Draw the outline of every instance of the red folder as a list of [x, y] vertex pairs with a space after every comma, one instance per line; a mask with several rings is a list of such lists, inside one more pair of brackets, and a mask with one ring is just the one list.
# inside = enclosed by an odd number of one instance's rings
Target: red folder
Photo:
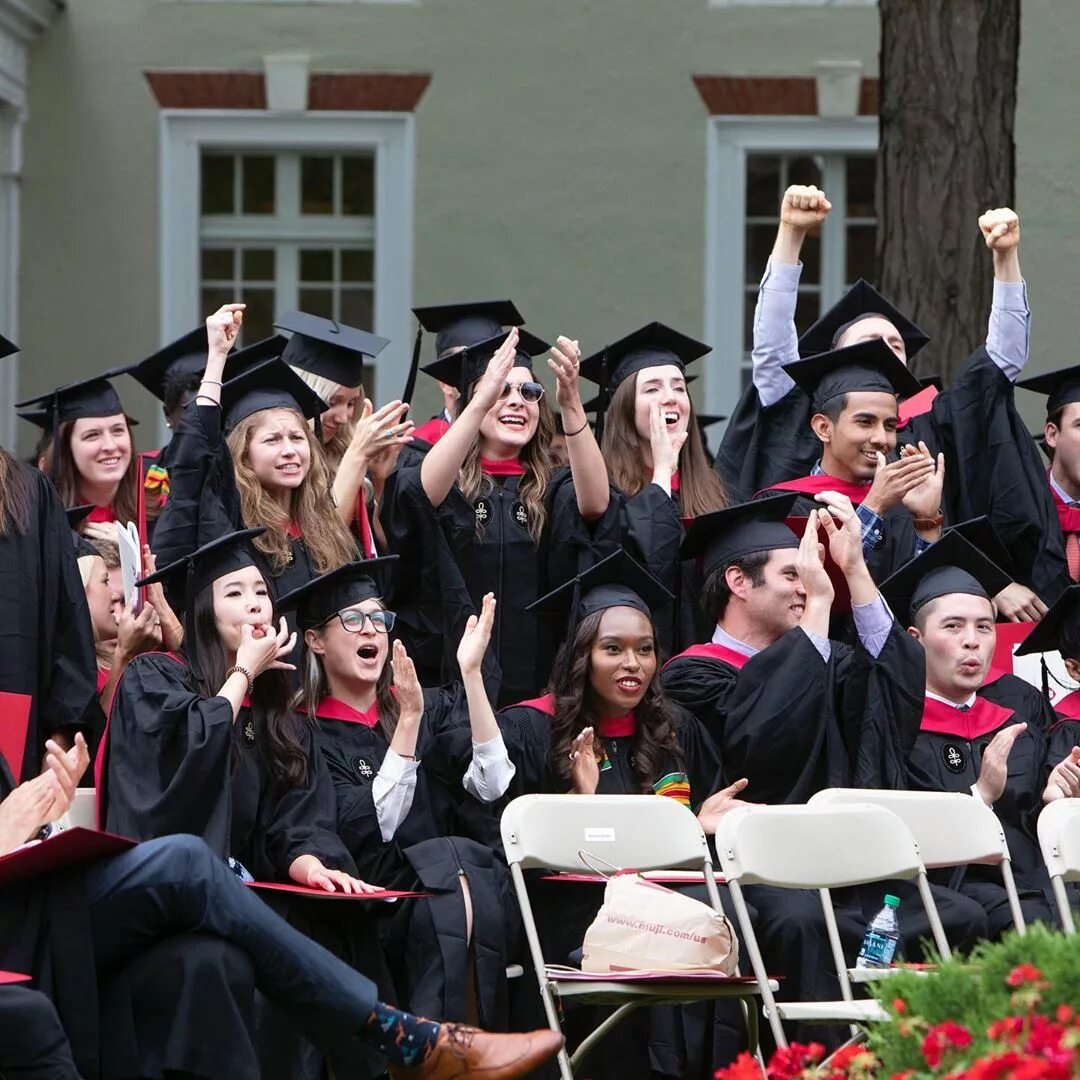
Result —
[[28, 695], [4, 692], [0, 696], [0, 754], [6, 759], [16, 784], [21, 778], [32, 698]]
[[0, 971], [0, 985], [7, 985], [27, 982], [31, 981], [31, 976], [12, 972]]
[[250, 887], [260, 891], [273, 891], [289, 893], [314, 899], [335, 900], [387, 901], [396, 899], [425, 897], [431, 895], [425, 892], [411, 891], [380, 890], [372, 893], [359, 893], [329, 892], [323, 889], [293, 884], [254, 881], [245, 883]]
[[136, 842], [128, 838], [75, 826], [59, 833], [44, 841], [23, 847], [0, 857], [0, 886], [6, 885], [40, 876], [58, 870], [71, 868], [90, 863], [118, 854], [136, 846]]

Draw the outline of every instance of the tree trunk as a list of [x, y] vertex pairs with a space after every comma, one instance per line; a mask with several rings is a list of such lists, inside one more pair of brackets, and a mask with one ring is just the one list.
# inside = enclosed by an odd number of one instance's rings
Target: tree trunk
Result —
[[932, 337], [911, 366], [920, 374], [939, 373], [949, 379], [985, 337], [992, 287], [992, 261], [976, 223], [986, 209], [1013, 204], [1015, 171], [1014, 132], [1021, 0], [880, 0], [880, 142], [877, 193], [879, 227], [877, 254], [882, 291]]

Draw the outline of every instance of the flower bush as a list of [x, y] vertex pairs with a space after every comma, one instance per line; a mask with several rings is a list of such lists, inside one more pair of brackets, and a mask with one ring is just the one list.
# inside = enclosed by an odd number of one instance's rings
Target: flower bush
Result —
[[[768, 1080], [808, 1080], [813, 1077], [829, 1080], [1073, 1080], [1080, 1075], [1080, 934], [1070, 938], [1037, 924], [1023, 937], [1011, 932], [998, 942], [979, 945], [968, 958], [953, 957], [926, 978], [906, 971], [871, 986], [893, 1021], [870, 1026], [866, 1045], [846, 1047], [829, 1058], [823, 1046], [794, 1044], [772, 1056], [764, 1073]], [[717, 1080], [760, 1080], [764, 1074], [754, 1058], [744, 1053], [733, 1065], [716, 1073]]]

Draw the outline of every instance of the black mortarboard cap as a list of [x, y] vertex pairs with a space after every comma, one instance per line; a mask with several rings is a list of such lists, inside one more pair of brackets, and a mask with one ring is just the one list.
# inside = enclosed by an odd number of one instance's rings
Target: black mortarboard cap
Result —
[[799, 548], [800, 539], [785, 522], [799, 496], [796, 492], [745, 502], [697, 517], [690, 525], [680, 549], [680, 559], [701, 558], [706, 577], [714, 570], [751, 554], [781, 549]]
[[940, 393], [944, 390], [944, 378], [939, 374], [930, 374], [917, 377], [922, 389], [927, 389], [932, 387]]
[[396, 554], [346, 564], [309, 581], [279, 598], [276, 609], [280, 611], [297, 609], [297, 627], [301, 632], [320, 626], [340, 611], [365, 600], [385, 595], [387, 588], [387, 570], [399, 558]]
[[541, 613], [569, 613], [569, 627], [570, 631], [585, 616], [614, 607], [633, 607], [652, 619], [652, 610], [673, 600], [673, 595], [622, 549], [603, 559], [554, 590], [539, 598], [527, 607], [527, 611]]
[[296, 310], [279, 317], [274, 324], [276, 328], [292, 333], [282, 357], [288, 364], [320, 376], [344, 387], [352, 388], [362, 384], [364, 358], [375, 358], [389, 344], [389, 340], [368, 332], [335, 321]]
[[1080, 585], [1073, 584], [1064, 590], [1016, 650], [1015, 655], [1022, 655], [1058, 650], [1065, 659], [1080, 659]]
[[979, 596], [991, 599], [1011, 582], [1010, 576], [956, 531], [951, 531], [880, 584], [880, 590], [901, 618], [904, 614], [913, 619], [918, 610], [930, 601], [946, 595], [961, 593]]
[[847, 328], [862, 317], [876, 315], [885, 317], [896, 327], [904, 340], [908, 358], [913, 357], [929, 340], [928, 335], [901, 313], [872, 286], [861, 278], [801, 336], [798, 343], [800, 356], [807, 357], [833, 350], [837, 340]]
[[1067, 404], [1080, 401], [1080, 364], [1056, 371], [1035, 376], [1017, 382], [1016, 386], [1047, 396], [1046, 415], [1051, 417]]
[[685, 372], [686, 366], [709, 353], [711, 347], [658, 322], [652, 322], [581, 361], [580, 375], [598, 384], [602, 392], [607, 391], [608, 399], [625, 379], [647, 367], [673, 365]]
[[[38, 404], [42, 408], [18, 414], [23, 418], [47, 430], [54, 430], [58, 424], [78, 419], [109, 417], [125, 412], [113, 385], [102, 375], [59, 387], [45, 394], [16, 403], [17, 409]], [[129, 424], [137, 423], [129, 418]]]
[[811, 398], [816, 408], [838, 395], [855, 392], [887, 392], [904, 399], [918, 393], [922, 388], [918, 380], [881, 339], [875, 339], [831, 351], [784, 365], [784, 370]]
[[297, 409], [306, 419], [314, 419], [327, 409], [327, 405], [282, 359], [272, 359], [248, 369], [225, 383], [221, 389], [221, 402], [224, 418], [224, 430], [230, 431], [245, 418], [259, 411], [277, 408]]
[[996, 529], [988, 516], [983, 515], [946, 527], [943, 533], [957, 532], [991, 561], [1001, 568], [1008, 566], [1012, 560]]
[[0, 335], [0, 360], [20, 351], [18, 346], [4, 337]]
[[93, 503], [65, 508], [65, 514], [70, 528], [74, 530], [78, 528], [95, 507]]
[[185, 375], [195, 376], [204, 370], [207, 362], [208, 347], [207, 332], [204, 325], [184, 335], [137, 363], [108, 370], [105, 375], [112, 377], [128, 373], [158, 400], [164, 400], [166, 380]]
[[525, 320], [511, 300], [470, 302], [417, 308], [413, 309], [421, 328], [436, 335], [435, 357], [441, 356], [447, 349], [458, 347], [468, 347], [498, 335], [505, 328], [524, 325]]
[[[425, 365], [421, 368], [425, 373], [442, 382], [455, 386], [463, 395], [469, 386], [483, 375], [490, 361], [506, 339], [510, 331], [499, 331], [496, 335]], [[533, 371], [532, 358], [548, 351], [550, 344], [520, 328], [515, 366], [523, 366]]]

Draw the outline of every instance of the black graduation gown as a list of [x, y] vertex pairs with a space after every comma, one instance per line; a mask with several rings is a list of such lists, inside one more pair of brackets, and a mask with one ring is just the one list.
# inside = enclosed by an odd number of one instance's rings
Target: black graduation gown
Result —
[[179, 832], [201, 836], [220, 857], [234, 856], [259, 880], [288, 881], [288, 865], [301, 854], [314, 854], [328, 867], [355, 873], [355, 865], [336, 832], [336, 804], [332, 781], [307, 725], [297, 724], [308, 762], [307, 779], [292, 787], [275, 774], [261, 723], [246, 705], [233, 724], [231, 707], [225, 697], [203, 698], [190, 686], [187, 666], [177, 655], [151, 652], [137, 657], [124, 671], [114, 697], [107, 739], [102, 803], [106, 829], [141, 840]]
[[406, 573], [397, 573], [413, 613], [424, 610], [428, 627], [437, 626], [442, 645], [441, 684], [457, 679], [456, 650], [468, 616], [479, 611], [484, 593], [493, 592], [498, 600], [491, 650], [500, 670], [498, 703], [514, 702], [539, 691], [547, 679], [560, 632], [554, 625], [524, 609], [591, 561], [591, 533], [580, 517], [569, 469], [560, 469], [551, 476], [546, 501], [548, 515], [539, 546], [532, 541], [525, 508], [518, 497], [519, 476], [497, 477], [491, 492], [469, 503], [455, 484], [439, 507], [432, 507], [422, 487], [419, 466], [397, 471], [393, 497], [382, 509], [382, 519], [391, 552], [400, 555], [406, 567], [424, 564], [418, 579], [408, 583]]
[[[475, 999], [480, 1019], [486, 1027], [506, 1028], [507, 994], [505, 972], [519, 926], [505, 866], [491, 849], [460, 833], [462, 822], [456, 809], [466, 794], [460, 783], [472, 751], [467, 707], [461, 686], [444, 689], [424, 691], [425, 707], [415, 753], [419, 763], [411, 808], [389, 842], [383, 840], [373, 799], [373, 783], [390, 746], [380, 726], [335, 699], [325, 699], [318, 707], [316, 737], [337, 792], [337, 831], [355, 859], [361, 878], [384, 887], [428, 891], [434, 895], [397, 905], [383, 935], [402, 1005], [412, 1011], [459, 1022], [467, 1019], [469, 948], [459, 875], [467, 879], [473, 907], [472, 959], [475, 963]], [[493, 811], [476, 803], [476, 809], [493, 818]]]
[[96, 662], [89, 615], [65, 513], [53, 486], [43, 474], [18, 462], [9, 466], [29, 488], [29, 521], [25, 535], [11, 529], [0, 540], [0, 608], [4, 612], [0, 640], [0, 691], [29, 696], [31, 701], [20, 779], [30, 779], [40, 771], [46, 739], [57, 732], [81, 730], [93, 747], [103, 725], [96, 689]]

